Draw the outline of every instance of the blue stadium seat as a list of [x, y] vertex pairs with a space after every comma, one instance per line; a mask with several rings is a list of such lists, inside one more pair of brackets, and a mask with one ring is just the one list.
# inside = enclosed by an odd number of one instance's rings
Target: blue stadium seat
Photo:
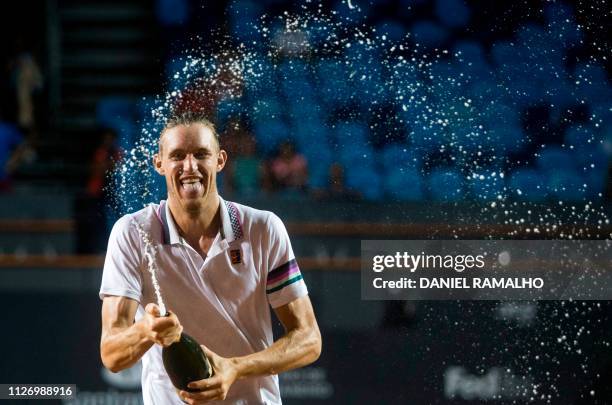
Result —
[[361, 193], [366, 200], [376, 201], [377, 200], [381, 200], [383, 196], [383, 190], [381, 178], [373, 166], [363, 165], [350, 165], [346, 171], [346, 183], [348, 187]]
[[422, 178], [419, 171], [415, 168], [405, 168], [398, 165], [384, 172], [383, 179], [383, 185], [385, 194], [393, 199], [403, 201], [419, 201], [424, 199], [423, 184]]
[[578, 174], [574, 169], [570, 168], [568, 169], [559, 169], [550, 173], [548, 176], [547, 184], [549, 192], [552, 196], [564, 201], [579, 201], [584, 199], [587, 193], [588, 185], [583, 177]]
[[348, 146], [344, 145], [339, 147], [337, 152], [339, 162], [346, 167], [351, 167], [358, 165], [362, 165], [373, 166], [375, 161], [375, 154], [372, 148], [365, 144], [354, 141]]
[[308, 35], [308, 43], [312, 46], [316, 48], [329, 41], [335, 34], [336, 25], [328, 23], [321, 18], [317, 18], [313, 19], [306, 20], [306, 25], [302, 30]]
[[399, 0], [398, 9], [400, 15], [404, 17], [414, 17], [413, 13], [415, 8], [415, 6], [419, 5], [425, 2], [425, 0]]
[[134, 99], [123, 97], [104, 97], [98, 103], [96, 109], [96, 116], [97, 120], [101, 125], [110, 126], [118, 119], [129, 121], [135, 120], [137, 115], [136, 103]]
[[155, 100], [157, 99], [153, 96], [146, 96], [138, 100], [136, 104], [136, 116], [137, 120], [142, 121], [147, 121], [152, 119], [153, 110], [157, 107], [159, 103]]
[[465, 26], [468, 22], [471, 14], [470, 10], [465, 2], [461, 0], [436, 0], [435, 9], [436, 15], [441, 22], [450, 27], [455, 28]]
[[544, 173], [552, 173], [569, 166], [573, 166], [574, 162], [575, 153], [573, 153], [564, 148], [556, 146], [547, 146], [539, 151], [537, 159], [537, 167]]
[[293, 121], [294, 135], [294, 139], [296, 143], [303, 151], [311, 149], [315, 151], [319, 148], [329, 145], [328, 138], [328, 130], [322, 121], [320, 121], [313, 117], [306, 116], [302, 116]]
[[271, 120], [280, 119], [282, 116], [282, 106], [280, 100], [273, 95], [269, 95], [265, 98], [258, 99], [253, 105], [252, 113], [253, 119], [256, 123], [265, 122]]
[[436, 168], [431, 172], [427, 178], [427, 190], [430, 198], [435, 201], [442, 201], [446, 202], [457, 201], [463, 198], [464, 186], [463, 187], [464, 180], [462, 175], [454, 169], [450, 168]]
[[519, 169], [511, 173], [508, 183], [512, 197], [517, 199], [536, 202], [545, 200], [549, 194], [546, 182], [546, 177], [540, 172], [533, 169], [526, 168], [524, 169]]
[[350, 145], [361, 144], [366, 144], [368, 140], [368, 133], [369, 133], [367, 125], [357, 122], [343, 122], [336, 124], [333, 137], [338, 145], [344, 147], [350, 147]]
[[587, 186], [585, 192], [585, 198], [593, 198], [604, 197], [605, 193], [610, 181], [607, 168], [601, 169], [594, 168], [590, 169], [587, 169], [585, 174], [582, 177]]
[[184, 24], [188, 21], [189, 13], [189, 2], [186, 0], [156, 0], [156, 15], [159, 22], [165, 26], [174, 26]]
[[386, 37], [387, 41], [390, 41], [394, 43], [400, 43], [406, 37], [407, 31], [406, 27], [401, 23], [397, 21], [393, 20], [384, 20], [376, 25], [376, 30], [378, 38]]
[[597, 144], [599, 140], [600, 136], [593, 129], [588, 126], [584, 124], [577, 124], [570, 127], [566, 128], [564, 136], [564, 143], [568, 146], [573, 146], [574, 148], [578, 148]]
[[229, 4], [229, 19], [232, 32], [235, 37], [241, 41], [251, 43], [254, 41], [261, 43], [261, 33], [258, 28], [259, 22], [259, 18], [263, 12], [261, 5], [256, 2], [245, 0], [238, 0]]
[[593, 169], [596, 170], [607, 171], [610, 160], [610, 155], [607, 154], [602, 144], [597, 144], [585, 146], [578, 148], [572, 157], [572, 162], [578, 170], [585, 170]]
[[358, 24], [367, 18], [371, 10], [371, 2], [362, 0], [337, 0], [333, 7], [333, 11], [337, 13], [336, 16], [345, 24]]
[[268, 120], [256, 123], [254, 129], [254, 134], [257, 140], [258, 149], [265, 155], [268, 156], [275, 152], [278, 146], [283, 140], [291, 138], [290, 128], [282, 121], [277, 119], [270, 119]]
[[408, 135], [408, 141], [410, 142], [411, 148], [421, 155], [425, 155], [431, 152], [439, 150], [443, 145], [447, 146], [450, 142], [445, 131], [440, 126], [431, 126], [420, 121], [410, 123]]
[[403, 145], [392, 144], [387, 146], [378, 154], [377, 159], [385, 172], [387, 172], [395, 168], [420, 170], [422, 162], [422, 156], [415, 150]]
[[220, 100], [217, 105], [217, 109], [216, 113], [217, 119], [217, 124], [218, 128], [224, 128], [230, 119], [239, 117], [244, 110], [245, 110], [243, 104], [240, 99], [234, 98], [227, 98]]
[[431, 21], [418, 21], [413, 26], [411, 31], [416, 42], [426, 47], [433, 48], [440, 46], [447, 40], [449, 34], [445, 28]]
[[476, 200], [493, 201], [499, 200], [500, 195], [502, 198], [505, 196], [506, 190], [505, 184], [507, 179], [500, 174], [500, 169], [492, 167], [477, 171], [470, 176], [467, 181], [471, 196]]
[[333, 59], [321, 60], [317, 67], [317, 79], [314, 83], [319, 89], [321, 99], [327, 106], [335, 106], [347, 102], [353, 94], [353, 90], [349, 88], [349, 73], [344, 65], [337, 60]]
[[612, 90], [607, 79], [607, 74], [604, 67], [591, 61], [592, 62], [581, 63], [576, 66], [573, 77], [576, 85], [576, 94], [578, 98], [582, 98], [593, 104], [604, 103], [609, 102], [612, 97]]
[[165, 77], [167, 82], [166, 85], [167, 89], [176, 89], [185, 87], [187, 79], [184, 71], [183, 70], [185, 67], [187, 62], [187, 58], [183, 57], [176, 57], [167, 61], [165, 65]]
[[544, 14], [547, 28], [550, 32], [550, 38], [564, 47], [570, 47], [578, 44], [583, 37], [582, 33], [576, 24], [574, 14], [570, 6], [562, 3], [556, 3], [552, 4], [548, 4], [544, 9]]
[[329, 169], [333, 159], [333, 155], [330, 149], [324, 144], [318, 144], [317, 147], [301, 148], [302, 152], [308, 163], [308, 185], [312, 188], [325, 188], [328, 186], [329, 176]]

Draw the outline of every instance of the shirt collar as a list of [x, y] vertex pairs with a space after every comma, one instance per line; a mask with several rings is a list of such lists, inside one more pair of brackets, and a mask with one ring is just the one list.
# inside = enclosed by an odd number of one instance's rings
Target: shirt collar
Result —
[[[221, 230], [221, 237], [229, 243], [242, 238], [242, 227], [237, 208], [234, 203], [226, 201], [219, 196], [220, 208]], [[169, 206], [165, 200], [162, 200], [157, 211], [157, 215], [162, 225], [163, 231], [163, 244], [174, 244], [181, 243], [181, 237], [178, 231], [178, 228], [171, 214]]]

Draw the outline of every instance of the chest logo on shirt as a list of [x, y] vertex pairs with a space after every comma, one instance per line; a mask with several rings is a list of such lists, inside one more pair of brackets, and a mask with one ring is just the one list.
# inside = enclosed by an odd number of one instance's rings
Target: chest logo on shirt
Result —
[[240, 249], [236, 249], [234, 250], [230, 250], [230, 256], [232, 265], [233, 264], [238, 264], [242, 263], [242, 258], [241, 251]]

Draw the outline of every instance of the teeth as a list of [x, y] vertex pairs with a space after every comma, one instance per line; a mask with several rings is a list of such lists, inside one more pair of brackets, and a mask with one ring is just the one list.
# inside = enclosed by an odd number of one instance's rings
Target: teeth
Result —
[[199, 179], [186, 179], [188, 180], [184, 180], [183, 179], [182, 184], [190, 184], [199, 183]]
[[200, 182], [195, 182], [193, 183], [183, 183], [182, 186], [184, 190], [189, 191], [199, 191], [201, 188], [202, 187]]

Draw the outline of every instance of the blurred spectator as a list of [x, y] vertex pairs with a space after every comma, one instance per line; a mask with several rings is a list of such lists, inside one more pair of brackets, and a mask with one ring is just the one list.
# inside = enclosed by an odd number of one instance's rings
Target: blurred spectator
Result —
[[19, 126], [27, 130], [32, 130], [35, 126], [34, 104], [33, 97], [34, 93], [42, 88], [42, 76], [38, 66], [30, 52], [22, 52], [16, 57], [14, 71], [14, 81], [16, 93], [18, 110], [17, 113], [17, 121]]
[[345, 179], [344, 167], [339, 163], [336, 162], [330, 165], [329, 170], [328, 187], [324, 190], [316, 190], [314, 194], [315, 197], [324, 199], [344, 201], [349, 200], [355, 200], [360, 199], [360, 194], [346, 186]]
[[11, 189], [11, 173], [15, 170], [27, 151], [27, 147], [25, 143], [22, 135], [18, 128], [13, 125], [0, 120], [0, 192], [7, 191]]
[[307, 161], [303, 156], [295, 151], [294, 144], [290, 141], [284, 141], [279, 147], [279, 153], [277, 157], [273, 159], [270, 165], [270, 172], [274, 184], [274, 188], [278, 190], [303, 190], [306, 186], [308, 174], [307, 173]]
[[262, 160], [256, 156], [256, 145], [254, 137], [245, 134], [242, 145], [242, 153], [234, 160], [233, 171], [233, 180], [235, 189], [237, 193], [244, 196], [248, 195], [252, 196], [258, 192], [260, 187], [260, 181], [262, 169]]
[[91, 163], [90, 170], [90, 176], [87, 185], [87, 193], [90, 197], [97, 198], [102, 198], [107, 181], [107, 174], [113, 169], [115, 164], [121, 157], [120, 151], [116, 144], [117, 139], [117, 135], [113, 130], [107, 129], [103, 131], [101, 142], [94, 152]]
[[77, 254], [89, 254], [100, 253], [105, 250], [108, 233], [107, 224], [109, 197], [106, 193], [110, 174], [121, 157], [121, 152], [116, 143], [117, 135], [113, 130], [107, 129], [102, 132], [100, 144], [95, 150], [92, 157], [90, 168], [90, 174], [84, 194], [75, 199], [75, 207]]
[[246, 197], [257, 195], [261, 190], [261, 181], [263, 169], [263, 161], [256, 153], [256, 140], [251, 134], [244, 130], [242, 125], [237, 121], [232, 121], [229, 126], [224, 136], [223, 148], [228, 152], [229, 158], [226, 167], [226, 178], [225, 189], [228, 194], [235, 193], [241, 196]]

